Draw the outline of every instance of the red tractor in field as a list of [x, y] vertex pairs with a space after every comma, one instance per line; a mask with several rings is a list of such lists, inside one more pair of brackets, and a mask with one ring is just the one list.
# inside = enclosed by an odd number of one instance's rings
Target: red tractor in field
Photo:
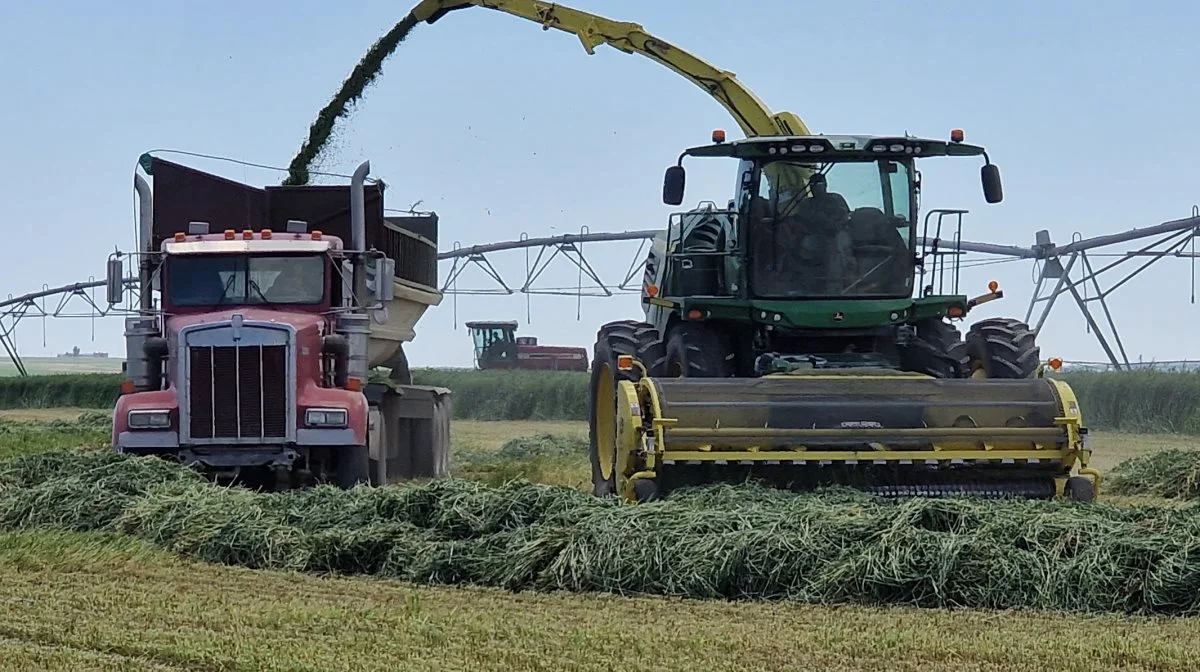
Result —
[[537, 345], [536, 337], [528, 336], [518, 337], [514, 335], [519, 324], [515, 321], [477, 321], [465, 323], [473, 337], [475, 366], [479, 369], [511, 369], [588, 371], [588, 353], [583, 347]]

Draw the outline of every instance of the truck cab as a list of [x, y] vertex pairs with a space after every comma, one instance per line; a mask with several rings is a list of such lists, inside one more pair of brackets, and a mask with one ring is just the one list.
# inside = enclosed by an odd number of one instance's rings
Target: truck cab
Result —
[[343, 241], [295, 222], [289, 231], [252, 230], [206, 233], [204, 224], [162, 242], [158, 276], [161, 299], [160, 336], [147, 339], [143, 348], [149, 360], [148, 389], [121, 395], [114, 409], [113, 445], [121, 452], [167, 455], [182, 462], [234, 473], [252, 467], [291, 471], [295, 467], [318, 478], [337, 473], [346, 460], [367, 447], [368, 407], [360, 385], [348, 381], [348, 343], [335, 330], [333, 307], [341, 305], [343, 283], [335, 280], [341, 267]]

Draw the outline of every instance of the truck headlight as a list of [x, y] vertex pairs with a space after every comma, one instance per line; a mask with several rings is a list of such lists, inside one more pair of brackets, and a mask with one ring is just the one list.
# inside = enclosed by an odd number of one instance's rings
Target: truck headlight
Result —
[[127, 424], [129, 429], [165, 429], [171, 427], [170, 410], [164, 410], [156, 409], [154, 410], [130, 410], [127, 416]]
[[315, 408], [306, 410], [305, 420], [305, 424], [312, 427], [346, 427], [348, 419], [348, 412], [344, 409]]

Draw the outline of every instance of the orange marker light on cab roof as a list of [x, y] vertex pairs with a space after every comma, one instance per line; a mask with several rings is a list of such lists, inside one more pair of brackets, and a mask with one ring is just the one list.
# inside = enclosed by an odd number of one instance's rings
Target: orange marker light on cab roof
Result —
[[953, 129], [951, 132], [951, 141], [955, 143], [963, 142], [965, 136], [963, 129]]
[[712, 142], [717, 143], [721, 143], [725, 142], [726, 138], [726, 132], [722, 129], [716, 129], [712, 131]]
[[227, 240], [233, 240], [235, 236], [235, 231], [232, 229], [226, 229], [224, 232], [224, 238]]
[[1049, 360], [1050, 367], [1056, 371], [1060, 370], [1063, 364], [1063, 359], [1055, 357]]
[[243, 238], [248, 240], [253, 238], [253, 231], [249, 229], [245, 229], [247, 230], [243, 230]]
[[272, 232], [270, 229], [263, 229], [260, 234], [262, 239], [270, 239]]
[[318, 230], [314, 230], [311, 234], [311, 238], [314, 240], [320, 240], [322, 237], [322, 231]]
[[994, 293], [998, 290], [999, 286], [997, 281], [993, 280], [988, 283], [988, 287], [989, 291]]
[[184, 242], [186, 239], [186, 234], [182, 232], [176, 232], [174, 235], [174, 242]]

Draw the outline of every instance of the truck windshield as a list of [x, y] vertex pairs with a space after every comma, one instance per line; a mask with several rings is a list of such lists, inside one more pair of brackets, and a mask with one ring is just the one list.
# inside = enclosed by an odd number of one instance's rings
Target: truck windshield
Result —
[[913, 277], [913, 227], [910, 197], [910, 168], [906, 161], [878, 160], [819, 164], [777, 160], [764, 166], [748, 211], [754, 261], [751, 282], [759, 297], [782, 297], [911, 296]]
[[205, 256], [175, 256], [168, 261], [166, 283], [170, 303], [175, 306], [203, 306], [271, 304], [311, 305], [321, 303], [325, 293], [325, 258], [321, 255], [243, 256], [239, 255]]

